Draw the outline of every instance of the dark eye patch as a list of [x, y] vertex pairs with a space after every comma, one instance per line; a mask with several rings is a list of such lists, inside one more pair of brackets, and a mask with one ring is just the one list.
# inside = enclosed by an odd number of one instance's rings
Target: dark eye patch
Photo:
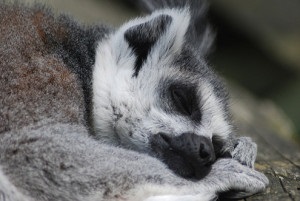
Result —
[[193, 107], [191, 103], [192, 102], [191, 99], [190, 94], [183, 90], [182, 88], [176, 89], [177, 88], [171, 90], [171, 92], [172, 98], [175, 104], [175, 105], [179, 111], [183, 114], [191, 116], [192, 115], [192, 111]]
[[192, 86], [188, 86], [180, 84], [176, 84], [178, 85], [171, 85], [170, 88], [170, 93], [171, 99], [174, 105], [176, 110], [183, 115], [191, 117], [192, 120], [197, 122], [201, 121], [201, 112], [199, 106], [199, 102], [198, 98], [196, 94], [196, 87]]

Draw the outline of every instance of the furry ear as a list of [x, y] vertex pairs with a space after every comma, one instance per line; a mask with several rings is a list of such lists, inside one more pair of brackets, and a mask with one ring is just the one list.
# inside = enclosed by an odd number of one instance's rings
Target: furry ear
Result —
[[132, 0], [132, 3], [139, 7], [142, 10], [148, 13], [152, 13], [156, 10], [170, 8], [168, 9], [174, 8], [178, 9], [188, 7], [190, 11], [191, 15], [190, 25], [187, 33], [187, 37], [189, 44], [195, 48], [200, 56], [205, 56], [209, 54], [214, 41], [215, 35], [211, 27], [208, 22], [207, 17], [207, 12], [209, 5], [209, 0], [163, 0], [165, 1], [159, 0]]
[[132, 20], [126, 23], [118, 29], [108, 42], [116, 62], [116, 66], [123, 68], [127, 66], [128, 70], [134, 70], [133, 76], [136, 77], [144, 64], [149, 61], [151, 65], [155, 65], [161, 61], [165, 61], [174, 57], [176, 52], [180, 52], [185, 41], [185, 35], [189, 26], [190, 20], [190, 14], [188, 8], [183, 8], [181, 9], [165, 9], [154, 12], [150, 15]]
[[166, 31], [169, 27], [172, 21], [172, 17], [171, 16], [162, 14], [162, 15], [156, 17], [151, 20], [141, 24], [133, 26], [126, 31], [124, 35], [125, 40], [127, 41], [129, 45], [132, 49], [136, 56], [136, 59], [134, 68], [134, 72], [133, 76], [137, 76], [140, 69], [144, 61], [146, 60], [148, 55], [150, 51], [153, 46], [158, 40]]

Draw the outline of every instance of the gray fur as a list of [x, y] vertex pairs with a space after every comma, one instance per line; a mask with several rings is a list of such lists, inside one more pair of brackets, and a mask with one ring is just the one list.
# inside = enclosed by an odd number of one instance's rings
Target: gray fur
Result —
[[1, 169], [0, 168], [0, 200], [3, 201], [30, 201], [32, 200], [25, 196], [20, 192], [18, 190], [9, 180], [6, 175], [5, 176]]
[[[227, 93], [221, 81], [202, 59], [208, 49], [185, 40], [192, 26], [186, 23], [180, 31], [177, 20], [194, 23], [193, 11], [182, 8], [155, 11], [152, 15], [129, 22], [120, 28], [115, 30], [102, 25], [90, 27], [85, 27], [62, 15], [55, 18], [50, 10], [41, 6], [28, 7], [18, 4], [10, 4], [0, 1], [0, 144], [0, 199], [12, 201], [43, 201], [60, 200], [64, 201], [89, 200], [126, 200], [130, 201], [141, 200], [155, 201], [162, 200], [213, 200], [220, 193], [232, 190], [237, 193], [229, 195], [233, 197], [248, 196], [263, 190], [268, 183], [267, 177], [253, 169], [256, 153], [256, 145], [247, 138], [236, 138], [231, 131], [227, 102]], [[212, 166], [209, 174], [200, 180], [186, 180], [170, 169], [151, 149], [149, 142], [150, 137], [160, 132], [165, 132], [171, 137], [187, 132], [202, 136], [213, 141], [218, 159]], [[137, 31], [141, 33], [146, 29], [130, 29], [135, 25], [146, 23], [147, 30], [155, 31], [156, 22], [164, 23], [159, 20], [150, 21], [154, 17], [167, 16], [169, 25], [162, 28], [144, 56], [139, 71], [135, 76], [134, 64], [139, 53], [132, 51], [131, 40], [125, 40], [124, 33], [129, 30]], [[194, 97], [199, 99], [197, 107], [201, 108], [201, 118], [194, 119], [177, 111], [168, 92], [169, 86], [175, 83], [184, 86], [193, 86]], [[205, 44], [208, 39], [200, 33], [199, 44]], [[233, 158], [221, 159], [225, 153], [231, 154]], [[148, 40], [147, 34], [139, 39]], [[118, 70], [111, 75], [110, 70]], [[110, 54], [118, 55], [111, 59]]]
[[[224, 159], [220, 160], [215, 163], [211, 172], [206, 178], [197, 182], [193, 182], [177, 177], [165, 167], [165, 165], [156, 159], [142, 154], [102, 144], [88, 137], [87, 131], [84, 127], [75, 125], [57, 123], [49, 121], [38, 125], [34, 125], [15, 131], [5, 133], [1, 138], [1, 161], [3, 171], [10, 179], [24, 194], [29, 195], [37, 200], [86, 200], [88, 196], [96, 200], [118, 200], [122, 198], [126, 200], [136, 200], [135, 196], [141, 196], [141, 200], [145, 199], [149, 196], [175, 194], [192, 195], [197, 198], [197, 194], [213, 197], [217, 193], [228, 190], [232, 190], [243, 191], [245, 196], [259, 191], [264, 188], [267, 181], [264, 175], [248, 168], [231, 159]], [[157, 186], [161, 188], [165, 186], [167, 190], [157, 189], [146, 188], [147, 185]], [[145, 190], [145, 195], [139, 195], [140, 189]]]
[[[232, 157], [239, 161], [240, 163], [252, 168], [254, 168], [254, 163], [256, 158], [257, 152], [257, 145], [248, 137], [242, 137], [238, 139], [235, 145], [234, 151], [232, 153]], [[248, 152], [246, 153], [242, 150], [248, 150]]]
[[[199, 55], [203, 57], [207, 56], [210, 52], [212, 48], [214, 39], [215, 38], [215, 34], [212, 29], [207, 20], [206, 15], [208, 8], [209, 1], [205, 0], [163, 0], [165, 1], [159, 0], [129, 0], [139, 8], [145, 12], [150, 13], [154, 11], [159, 9], [170, 8], [176, 8], [189, 7], [191, 12], [191, 17], [192, 17], [188, 33], [187, 42], [192, 46], [196, 48]], [[201, 38], [201, 40], [198, 39]]]

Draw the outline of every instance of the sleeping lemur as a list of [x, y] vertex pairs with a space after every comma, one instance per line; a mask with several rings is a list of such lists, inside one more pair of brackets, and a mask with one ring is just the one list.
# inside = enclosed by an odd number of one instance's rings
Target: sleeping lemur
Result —
[[0, 200], [11, 201], [100, 201], [104, 200], [149, 201], [197, 201], [214, 200], [221, 193], [229, 197], [237, 198], [254, 194], [264, 190], [268, 183], [268, 178], [253, 169], [256, 153], [256, 145], [247, 137], [238, 138], [233, 134], [227, 102], [227, 93], [220, 79], [209, 67], [205, 59], [213, 40], [210, 27], [204, 21], [205, 5], [203, 1], [155, 0], [139, 2], [152, 13], [143, 17], [134, 19], [115, 29], [104, 25], [94, 26], [83, 26], [64, 15], [55, 16], [50, 10], [42, 6], [25, 6], [19, 3], [8, 3], [0, 0], [0, 175]]

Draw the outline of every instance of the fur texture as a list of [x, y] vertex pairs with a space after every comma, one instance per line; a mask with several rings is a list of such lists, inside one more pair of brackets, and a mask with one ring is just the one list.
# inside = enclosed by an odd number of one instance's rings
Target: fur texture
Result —
[[[154, 1], [150, 15], [132, 20], [117, 29], [113, 29], [103, 25], [87, 27], [78, 24], [68, 17], [61, 15], [56, 17], [47, 9], [41, 6], [27, 7], [17, 3], [11, 4], [0, 1], [0, 144], [0, 197], [4, 200], [26, 201], [37, 200], [41, 201], [60, 200], [64, 201], [89, 200], [122, 200], [135, 201], [182, 200], [186, 201], [213, 200], [222, 192], [233, 191], [230, 197], [243, 197], [262, 191], [268, 183], [267, 177], [253, 169], [256, 153], [256, 145], [248, 138], [236, 138], [232, 132], [227, 103], [227, 92], [218, 76], [210, 69], [204, 59], [211, 45], [212, 36], [206, 25], [202, 30], [195, 25], [202, 20], [202, 12], [197, 14], [189, 5], [184, 5], [171, 1], [159, 6], [158, 1]], [[196, 172], [201, 170], [207, 165], [210, 169], [198, 179]], [[195, 139], [193, 146], [189, 144], [189, 139]]]

